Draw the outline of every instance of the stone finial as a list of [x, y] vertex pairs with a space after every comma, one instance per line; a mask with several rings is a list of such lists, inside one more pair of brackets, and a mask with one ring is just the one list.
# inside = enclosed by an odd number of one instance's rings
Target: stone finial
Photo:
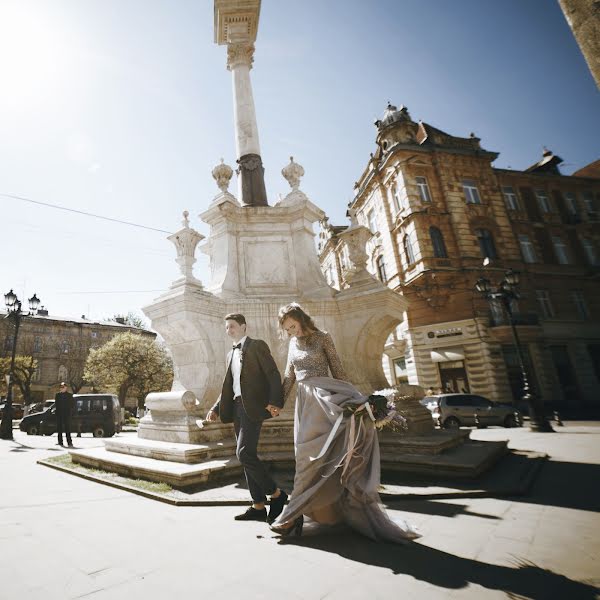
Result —
[[224, 163], [224, 159], [221, 157], [221, 163], [215, 167], [212, 171], [212, 175], [216, 182], [218, 187], [223, 193], [227, 193], [230, 182], [233, 175], [233, 169], [228, 165]]
[[290, 158], [290, 164], [283, 168], [281, 172], [283, 176], [288, 182], [293, 192], [299, 191], [300, 180], [305, 174], [304, 168], [299, 164], [294, 162], [293, 155]]
[[295, 162], [293, 156], [291, 156], [289, 164], [283, 168], [281, 172], [283, 176], [288, 182], [291, 188], [290, 192], [283, 200], [278, 203], [281, 206], [289, 206], [307, 201], [308, 199], [305, 193], [299, 189], [300, 181], [305, 173], [304, 168], [299, 164]]
[[171, 287], [191, 283], [201, 286], [201, 282], [196, 279], [193, 274], [193, 265], [196, 261], [195, 256], [196, 245], [205, 237], [189, 226], [189, 213], [186, 209], [183, 213], [182, 229], [167, 237], [176, 246], [177, 256], [176, 261], [179, 265], [182, 277], [174, 282]]

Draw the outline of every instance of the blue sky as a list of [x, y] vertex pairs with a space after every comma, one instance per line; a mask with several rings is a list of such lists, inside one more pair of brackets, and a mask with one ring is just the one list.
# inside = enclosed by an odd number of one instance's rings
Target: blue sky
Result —
[[[485, 149], [501, 152], [495, 166], [522, 169], [539, 160], [544, 145], [564, 158], [566, 175], [600, 157], [600, 96], [556, 0], [393, 0], [263, 0], [252, 78], [268, 195], [272, 204], [289, 189], [280, 172], [292, 154], [307, 170], [301, 188], [337, 223], [344, 223], [346, 204], [375, 144], [374, 119], [381, 115], [388, 100], [407, 106], [412, 116], [460, 137], [475, 131]], [[192, 225], [206, 235], [207, 229], [197, 218], [218, 191], [210, 173], [221, 157], [233, 166], [235, 159], [230, 72], [225, 69], [225, 48], [214, 45], [212, 1], [203, 0], [0, 0], [0, 194], [15, 195], [171, 231], [178, 229], [183, 209], [190, 210]], [[164, 234], [98, 220], [0, 196], [3, 257], [0, 266], [2, 293], [12, 287], [23, 298], [36, 292], [52, 314], [99, 317], [139, 310], [178, 276], [174, 250]], [[207, 282], [207, 261], [199, 252], [195, 275]]]

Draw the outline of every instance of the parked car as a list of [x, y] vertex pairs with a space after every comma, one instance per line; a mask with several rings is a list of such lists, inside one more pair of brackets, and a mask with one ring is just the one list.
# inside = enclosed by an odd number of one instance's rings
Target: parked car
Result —
[[[19, 403], [12, 403], [12, 419], [14, 420], [23, 419], [23, 405]], [[0, 419], [4, 416], [5, 403], [0, 405]]]
[[[121, 408], [117, 396], [109, 394], [75, 394], [71, 420], [71, 433], [91, 433], [96, 437], [110, 437], [122, 430], [123, 421]], [[20, 424], [20, 429], [30, 435], [51, 435], [57, 431], [56, 407], [53, 405], [40, 413], [33, 413], [23, 418]]]
[[32, 413], [43, 412], [47, 408], [53, 406], [55, 401], [52, 399], [39, 402], [30, 405], [29, 409], [28, 414], [34, 414]]
[[491, 425], [497, 425], [507, 427], [516, 427], [522, 425], [522, 416], [519, 410], [508, 404], [495, 403], [480, 395], [461, 393], [452, 393], [431, 396], [424, 398], [422, 402], [428, 400], [425, 404], [431, 410], [434, 420], [438, 421], [443, 428], [457, 428], [464, 425], [468, 426], [479, 425], [483, 427]]

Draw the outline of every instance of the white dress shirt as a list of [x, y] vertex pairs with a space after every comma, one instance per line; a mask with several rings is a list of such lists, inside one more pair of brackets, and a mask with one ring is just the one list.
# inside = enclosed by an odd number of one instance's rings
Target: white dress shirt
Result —
[[241, 349], [243, 346], [248, 336], [244, 336], [238, 343], [241, 344], [241, 348], [233, 350], [231, 362], [231, 367], [233, 379], [233, 388], [234, 398], [242, 395], [241, 390], [241, 386], [240, 379], [242, 363], [242, 353]]

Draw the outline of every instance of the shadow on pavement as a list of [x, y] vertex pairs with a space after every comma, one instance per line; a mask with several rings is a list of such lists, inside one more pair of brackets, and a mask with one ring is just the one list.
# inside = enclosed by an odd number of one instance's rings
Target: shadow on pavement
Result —
[[395, 574], [404, 574], [441, 588], [460, 589], [474, 583], [490, 590], [498, 590], [532, 600], [565, 600], [571, 598], [581, 600], [596, 600], [598, 588], [539, 567], [523, 559], [515, 558], [513, 566], [500, 566], [457, 556], [417, 543], [398, 545], [374, 542], [352, 532], [346, 532], [335, 535], [319, 535], [285, 539], [280, 544], [292, 544], [336, 554], [352, 561], [389, 569]]
[[542, 468], [541, 476], [539, 477], [529, 495], [522, 498], [514, 498], [513, 500], [542, 505], [576, 509], [594, 512], [600, 512], [600, 464], [547, 461]]
[[425, 499], [419, 500], [403, 500], [399, 502], [384, 500], [384, 505], [389, 508], [400, 511], [453, 518], [459, 516], [469, 516], [487, 519], [498, 520], [502, 517], [482, 513], [472, 512], [467, 504], [448, 503]]

